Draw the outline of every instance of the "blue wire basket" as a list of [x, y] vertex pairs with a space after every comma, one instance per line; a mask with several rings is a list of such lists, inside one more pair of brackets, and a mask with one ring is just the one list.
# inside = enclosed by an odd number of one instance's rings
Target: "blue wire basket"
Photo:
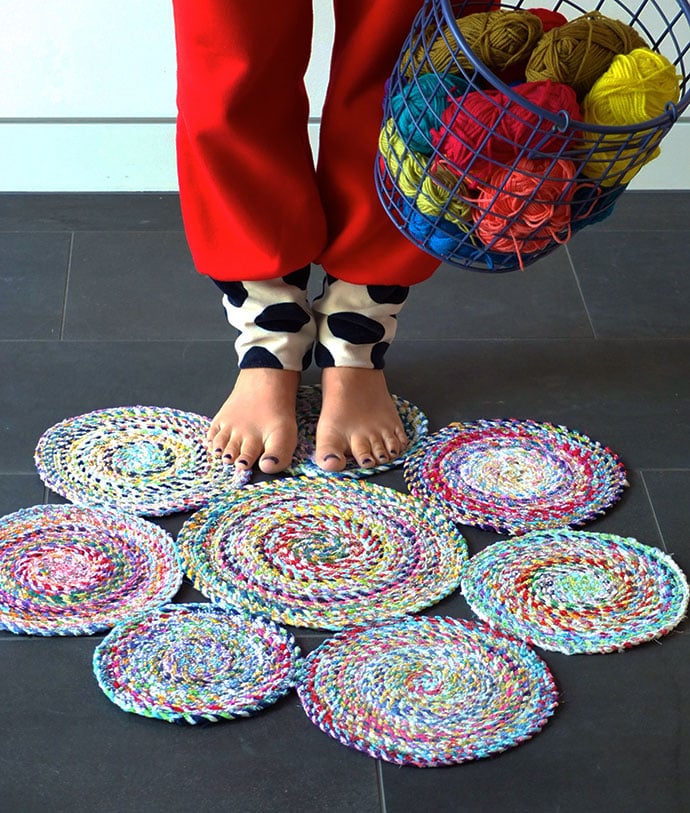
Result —
[[[594, 11], [628, 24], [657, 52], [668, 58], [680, 76], [680, 97], [655, 118], [626, 126], [607, 126], [577, 120], [565, 109], [547, 109], [518, 91], [479, 60], [458, 28], [458, 19], [477, 10], [477, 1], [426, 0], [416, 18], [387, 85], [375, 180], [380, 200], [394, 224], [416, 245], [445, 263], [475, 271], [506, 272], [526, 267], [566, 242], [577, 230], [607, 217], [632, 178], [657, 153], [660, 142], [690, 103], [690, 6], [686, 0], [644, 0], [634, 7], [620, 0], [606, 0], [586, 8], [570, 0], [560, 0], [550, 7], [570, 20]], [[451, 135], [463, 156], [461, 163], [449, 154], [439, 133], [448, 133], [461, 113], [472, 128], [473, 138], [466, 141], [461, 128]], [[484, 96], [486, 117], [471, 113], [467, 95], [478, 91]], [[431, 53], [440, 43], [447, 53], [441, 67]], [[553, 215], [531, 226], [530, 215], [537, 210]], [[488, 147], [492, 138], [507, 149], [494, 154]], [[518, 10], [524, 5], [520, 0], [501, 9]], [[512, 141], [510, 133], [520, 124], [520, 136]], [[542, 4], [531, 0], [524, 9]]]

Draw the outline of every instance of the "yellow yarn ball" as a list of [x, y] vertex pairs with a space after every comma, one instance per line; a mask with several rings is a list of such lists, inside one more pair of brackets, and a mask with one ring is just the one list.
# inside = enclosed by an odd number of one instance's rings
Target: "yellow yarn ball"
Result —
[[440, 168], [435, 170], [435, 176], [427, 175], [423, 179], [420, 191], [415, 202], [418, 209], [423, 213], [435, 217], [443, 212], [444, 217], [466, 231], [471, 220], [471, 205], [461, 196], [464, 189], [462, 185], [458, 191], [454, 192], [458, 178], [448, 171], [444, 171]]
[[[536, 15], [524, 10], [497, 9], [489, 12], [479, 12], [457, 19], [456, 24], [460, 33], [481, 62], [495, 72], [501, 72], [513, 64], [525, 61], [543, 34], [542, 22]], [[444, 72], [449, 66], [458, 64], [469, 73], [474, 72], [474, 67], [463, 53], [448, 26], [444, 26], [438, 35], [435, 27], [425, 33], [426, 49], [420, 46], [411, 56], [409, 51], [402, 57], [401, 65], [407, 65], [405, 76], [410, 80], [415, 73]]]
[[428, 159], [424, 156], [410, 150], [400, 135], [395, 124], [393, 118], [387, 120], [380, 133], [379, 140], [379, 150], [385, 161], [393, 178], [400, 189], [406, 196], [411, 197], [415, 196], [420, 185]]
[[[608, 126], [622, 126], [643, 123], [664, 113], [667, 103], [677, 103], [680, 97], [680, 77], [672, 63], [665, 57], [647, 48], [638, 48], [625, 55], [616, 55], [607, 71], [596, 81], [583, 101], [583, 118], [586, 123]], [[661, 149], [656, 145], [661, 137], [661, 132], [646, 145], [642, 153], [638, 146], [626, 147], [630, 134], [604, 134], [595, 152], [581, 170], [586, 177], [595, 178], [606, 175], [601, 184], [605, 186], [629, 182], [644, 165], [659, 155]], [[584, 132], [585, 146], [601, 137], [598, 133]], [[634, 139], [639, 145], [642, 134], [633, 134]]]

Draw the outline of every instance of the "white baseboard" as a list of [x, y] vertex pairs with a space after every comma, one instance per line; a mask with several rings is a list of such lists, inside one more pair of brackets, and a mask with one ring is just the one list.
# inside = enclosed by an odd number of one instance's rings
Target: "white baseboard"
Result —
[[[160, 192], [177, 191], [174, 149], [174, 124], [171, 120], [122, 122], [117, 121], [85, 122], [71, 120], [67, 122], [0, 122], [0, 192], [132, 192], [143, 191]], [[629, 186], [632, 190], [690, 189], [690, 163], [687, 158], [690, 141], [690, 121], [679, 121], [664, 141], [661, 156], [642, 170]], [[310, 125], [310, 138], [315, 149], [318, 139], [318, 122]]]

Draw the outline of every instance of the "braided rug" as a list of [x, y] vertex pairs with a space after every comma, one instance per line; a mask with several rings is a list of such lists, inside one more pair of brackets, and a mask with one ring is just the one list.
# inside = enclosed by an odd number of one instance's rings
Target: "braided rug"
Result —
[[48, 487], [73, 502], [119, 509], [136, 514], [158, 516], [197, 509], [212, 498], [236, 489], [248, 481], [250, 474], [221, 463], [208, 454], [204, 444], [209, 418], [175, 409], [147, 406], [131, 406], [99, 410], [65, 420], [48, 429], [39, 440], [35, 453], [35, 461], [40, 477]]
[[426, 437], [404, 463], [404, 476], [411, 494], [437, 504], [456, 522], [486, 529], [515, 534], [543, 528], [581, 525], [601, 514], [620, 498], [627, 483], [625, 470], [619, 458], [609, 449], [581, 434], [562, 426], [528, 420], [511, 419], [453, 423]]
[[389, 463], [367, 468], [360, 467], [354, 459], [349, 458], [343, 472], [326, 472], [317, 466], [314, 460], [316, 425], [320, 414], [322, 398], [320, 387], [303, 385], [299, 388], [297, 402], [298, 444], [290, 466], [286, 471], [288, 474], [312, 476], [333, 476], [362, 478], [400, 466], [405, 458], [421, 437], [427, 432], [428, 420], [425, 414], [417, 407], [408, 401], [394, 395], [391, 396], [395, 403], [402, 423], [409, 441], [407, 450], [399, 457]]
[[93, 660], [94, 672], [101, 688], [108, 697], [123, 710], [172, 722], [195, 723], [250, 716], [274, 702], [292, 688], [295, 682], [300, 653], [292, 635], [270, 620], [208, 604], [170, 604], [113, 629], [95, 650]]
[[412, 612], [434, 604], [457, 588], [467, 556], [467, 544], [451, 522], [433, 509], [402, 493], [363, 481], [303, 477], [277, 480], [250, 486], [198, 512], [184, 524], [177, 540], [187, 573], [196, 588], [212, 600], [266, 615], [279, 621], [304, 627], [336, 629], [355, 623]]
[[167, 602], [177, 593], [182, 581], [182, 573], [171, 536], [157, 526], [135, 516], [71, 505], [43, 505], [21, 510], [0, 519], [0, 628], [11, 632], [41, 635], [85, 635], [104, 630], [137, 614]]
[[397, 619], [367, 627], [350, 628], [325, 641], [305, 659], [297, 689], [307, 716], [321, 729], [345, 745], [390, 762], [426, 767], [463, 762], [492, 755], [524, 741], [542, 728], [557, 706], [557, 690], [546, 664], [523, 643], [479, 623], [458, 619], [437, 616]]
[[644, 545], [631, 538], [563, 529], [536, 532], [493, 544], [472, 558], [463, 575], [463, 593], [474, 612], [486, 622], [539, 647], [568, 654], [618, 651], [659, 637], [669, 632], [684, 618], [688, 603], [688, 586], [685, 576], [672, 559], [657, 548]]

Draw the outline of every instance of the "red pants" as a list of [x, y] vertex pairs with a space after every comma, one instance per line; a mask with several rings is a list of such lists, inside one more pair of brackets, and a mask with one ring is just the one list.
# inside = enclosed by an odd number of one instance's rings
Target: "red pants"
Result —
[[303, 79], [310, 55], [312, 31], [312, 0], [174, 0], [178, 67], [178, 168], [181, 203], [188, 240], [198, 271], [219, 280], [251, 280], [276, 278], [316, 261], [332, 276], [357, 284], [410, 285], [431, 276], [439, 262], [413, 246], [390, 221], [376, 194], [373, 171], [382, 114], [383, 89], [422, 0], [334, 0], [336, 31], [329, 84], [321, 123], [318, 165], [314, 167], [307, 134], [308, 102]]

